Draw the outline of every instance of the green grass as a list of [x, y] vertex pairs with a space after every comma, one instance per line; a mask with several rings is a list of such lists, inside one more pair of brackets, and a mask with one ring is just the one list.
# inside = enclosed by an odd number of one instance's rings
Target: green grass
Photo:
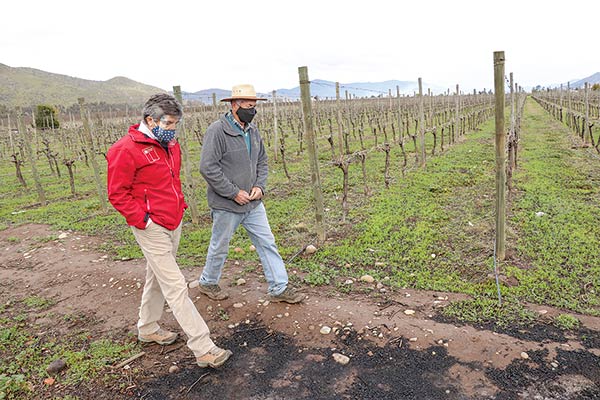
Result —
[[[431, 158], [432, 136], [427, 136], [428, 162], [423, 170], [414, 167], [414, 148], [410, 139], [406, 145], [409, 167], [404, 177], [401, 170], [402, 158], [399, 146], [391, 149], [391, 184], [387, 190], [384, 186], [384, 151], [370, 151], [367, 156], [367, 182], [373, 193], [369, 198], [364, 195], [361, 165], [357, 162], [350, 164], [349, 181], [350, 186], [348, 223], [340, 224], [342, 182], [340, 169], [332, 165], [325, 127], [319, 136], [320, 166], [326, 213], [325, 223], [329, 239], [312, 257], [297, 256], [289, 267], [301, 271], [304, 285], [326, 285], [351, 291], [342, 285], [345, 279], [367, 273], [379, 280], [388, 277], [391, 288], [409, 288], [466, 293], [473, 296], [475, 310], [478, 302], [495, 301], [496, 289], [493, 274], [494, 224], [494, 124], [491, 120], [440, 155]], [[600, 304], [600, 262], [597, 256], [600, 234], [600, 171], [597, 160], [583, 149], [571, 149], [569, 129], [555, 122], [532, 100], [527, 101], [523, 122], [518, 169], [514, 178], [515, 193], [511, 199], [507, 235], [510, 258], [499, 266], [503, 275], [518, 283], [510, 286], [502, 285], [502, 293], [512, 302], [532, 302], [598, 316]], [[79, 196], [70, 199], [67, 181], [55, 178], [41, 159], [39, 168], [50, 204], [40, 208], [34, 190], [11, 189], [18, 186], [12, 165], [0, 164], [0, 173], [8, 178], [0, 180], [0, 194], [4, 205], [0, 210], [0, 226], [27, 223], [47, 223], [60, 230], [72, 230], [104, 238], [101, 248], [116, 258], [142, 258], [141, 253], [122, 217], [112, 209], [106, 214], [101, 213], [90, 169], [80, 161], [76, 179]], [[298, 156], [296, 138], [289, 133], [286, 139], [288, 168], [293, 179], [288, 182], [280, 162], [270, 162], [270, 174], [265, 205], [282, 256], [286, 260], [315, 239], [314, 216], [306, 151]], [[192, 172], [198, 185], [196, 194], [201, 222], [194, 226], [187, 212], [179, 252], [181, 267], [197, 268], [203, 265], [211, 229], [204, 183], [195, 167]], [[233, 237], [230, 246], [247, 250], [242, 253], [230, 252], [230, 259], [252, 262], [258, 261], [257, 253], [247, 251], [250, 241], [241, 228]], [[372, 148], [375, 139], [365, 123], [366, 148]], [[191, 159], [198, 160], [200, 150], [197, 142], [191, 141]], [[351, 137], [351, 151], [359, 150], [358, 140]]]
[[69, 334], [56, 338], [51, 335], [38, 336], [35, 326], [30, 323], [22, 307], [44, 308], [49, 304], [42, 299], [30, 297], [9, 306], [5, 306], [0, 312], [0, 385], [0, 399], [33, 399], [40, 398], [40, 388], [32, 392], [30, 387], [33, 383], [37, 384], [50, 375], [45, 370], [51, 362], [57, 359], [65, 361], [68, 367], [65, 371], [53, 376], [63, 387], [76, 389], [82, 383], [91, 381], [109, 384], [120, 381], [124, 377], [116, 371], [112, 371], [109, 366], [139, 351], [137, 343], [122, 343], [103, 338], [94, 340], [89, 334]]

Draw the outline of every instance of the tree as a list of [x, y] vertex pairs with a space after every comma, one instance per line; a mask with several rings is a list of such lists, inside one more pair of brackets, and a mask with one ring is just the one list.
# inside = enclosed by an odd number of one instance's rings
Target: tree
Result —
[[58, 120], [56, 115], [57, 111], [55, 107], [50, 105], [37, 105], [37, 110], [35, 119], [36, 127], [40, 129], [44, 129], [59, 128], [60, 124]]
[[594, 83], [591, 88], [593, 91], [597, 91], [600, 90], [600, 83]]

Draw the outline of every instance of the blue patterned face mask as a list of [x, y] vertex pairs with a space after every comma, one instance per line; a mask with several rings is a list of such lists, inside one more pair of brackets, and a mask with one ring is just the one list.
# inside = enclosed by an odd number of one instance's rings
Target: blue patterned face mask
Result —
[[168, 143], [173, 140], [176, 134], [176, 130], [174, 129], [164, 129], [158, 125], [151, 129], [153, 134], [157, 139], [158, 141], [164, 143]]

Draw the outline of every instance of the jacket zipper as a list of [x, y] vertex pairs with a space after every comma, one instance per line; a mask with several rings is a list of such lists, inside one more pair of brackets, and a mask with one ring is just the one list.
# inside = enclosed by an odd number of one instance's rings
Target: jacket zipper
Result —
[[164, 150], [167, 154], [167, 159], [170, 161], [165, 160], [165, 162], [170, 170], [172, 179], [171, 180], [171, 186], [176, 198], [177, 204], [177, 208], [175, 209], [179, 210], [180, 207], [179, 202], [179, 196], [174, 186], [174, 175], [173, 168], [174, 170], [173, 161], [169, 154], [168, 150]]

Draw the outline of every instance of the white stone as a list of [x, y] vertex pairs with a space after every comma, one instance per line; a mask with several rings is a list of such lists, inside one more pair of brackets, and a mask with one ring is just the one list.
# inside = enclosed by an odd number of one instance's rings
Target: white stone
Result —
[[342, 354], [338, 353], [333, 353], [333, 355], [332, 355], [335, 361], [340, 364], [345, 365], [349, 363], [350, 359], [350, 358]]
[[331, 332], [331, 328], [328, 326], [324, 326], [320, 329], [320, 333], [324, 335], [326, 335], [330, 333]]
[[246, 284], [246, 280], [243, 278], [239, 278], [236, 282], [237, 285], [239, 286], [244, 285]]
[[374, 282], [374, 278], [372, 276], [368, 275], [362, 275], [360, 279], [361, 281], [369, 283], [373, 283]]
[[234, 303], [233, 306], [235, 308], [241, 308], [243, 307], [243, 303]]
[[309, 245], [305, 248], [304, 253], [308, 255], [313, 254], [317, 251], [317, 248], [313, 245]]
[[525, 352], [521, 352], [520, 357], [521, 355], [521, 358], [525, 359], [529, 359], [529, 355]]
[[60, 234], [59, 233], [58, 239], [64, 239], [68, 237], [68, 233], [64, 232]]
[[404, 311], [404, 314], [409, 315], [414, 315], [415, 313], [415, 311], [413, 310], [408, 309]]

